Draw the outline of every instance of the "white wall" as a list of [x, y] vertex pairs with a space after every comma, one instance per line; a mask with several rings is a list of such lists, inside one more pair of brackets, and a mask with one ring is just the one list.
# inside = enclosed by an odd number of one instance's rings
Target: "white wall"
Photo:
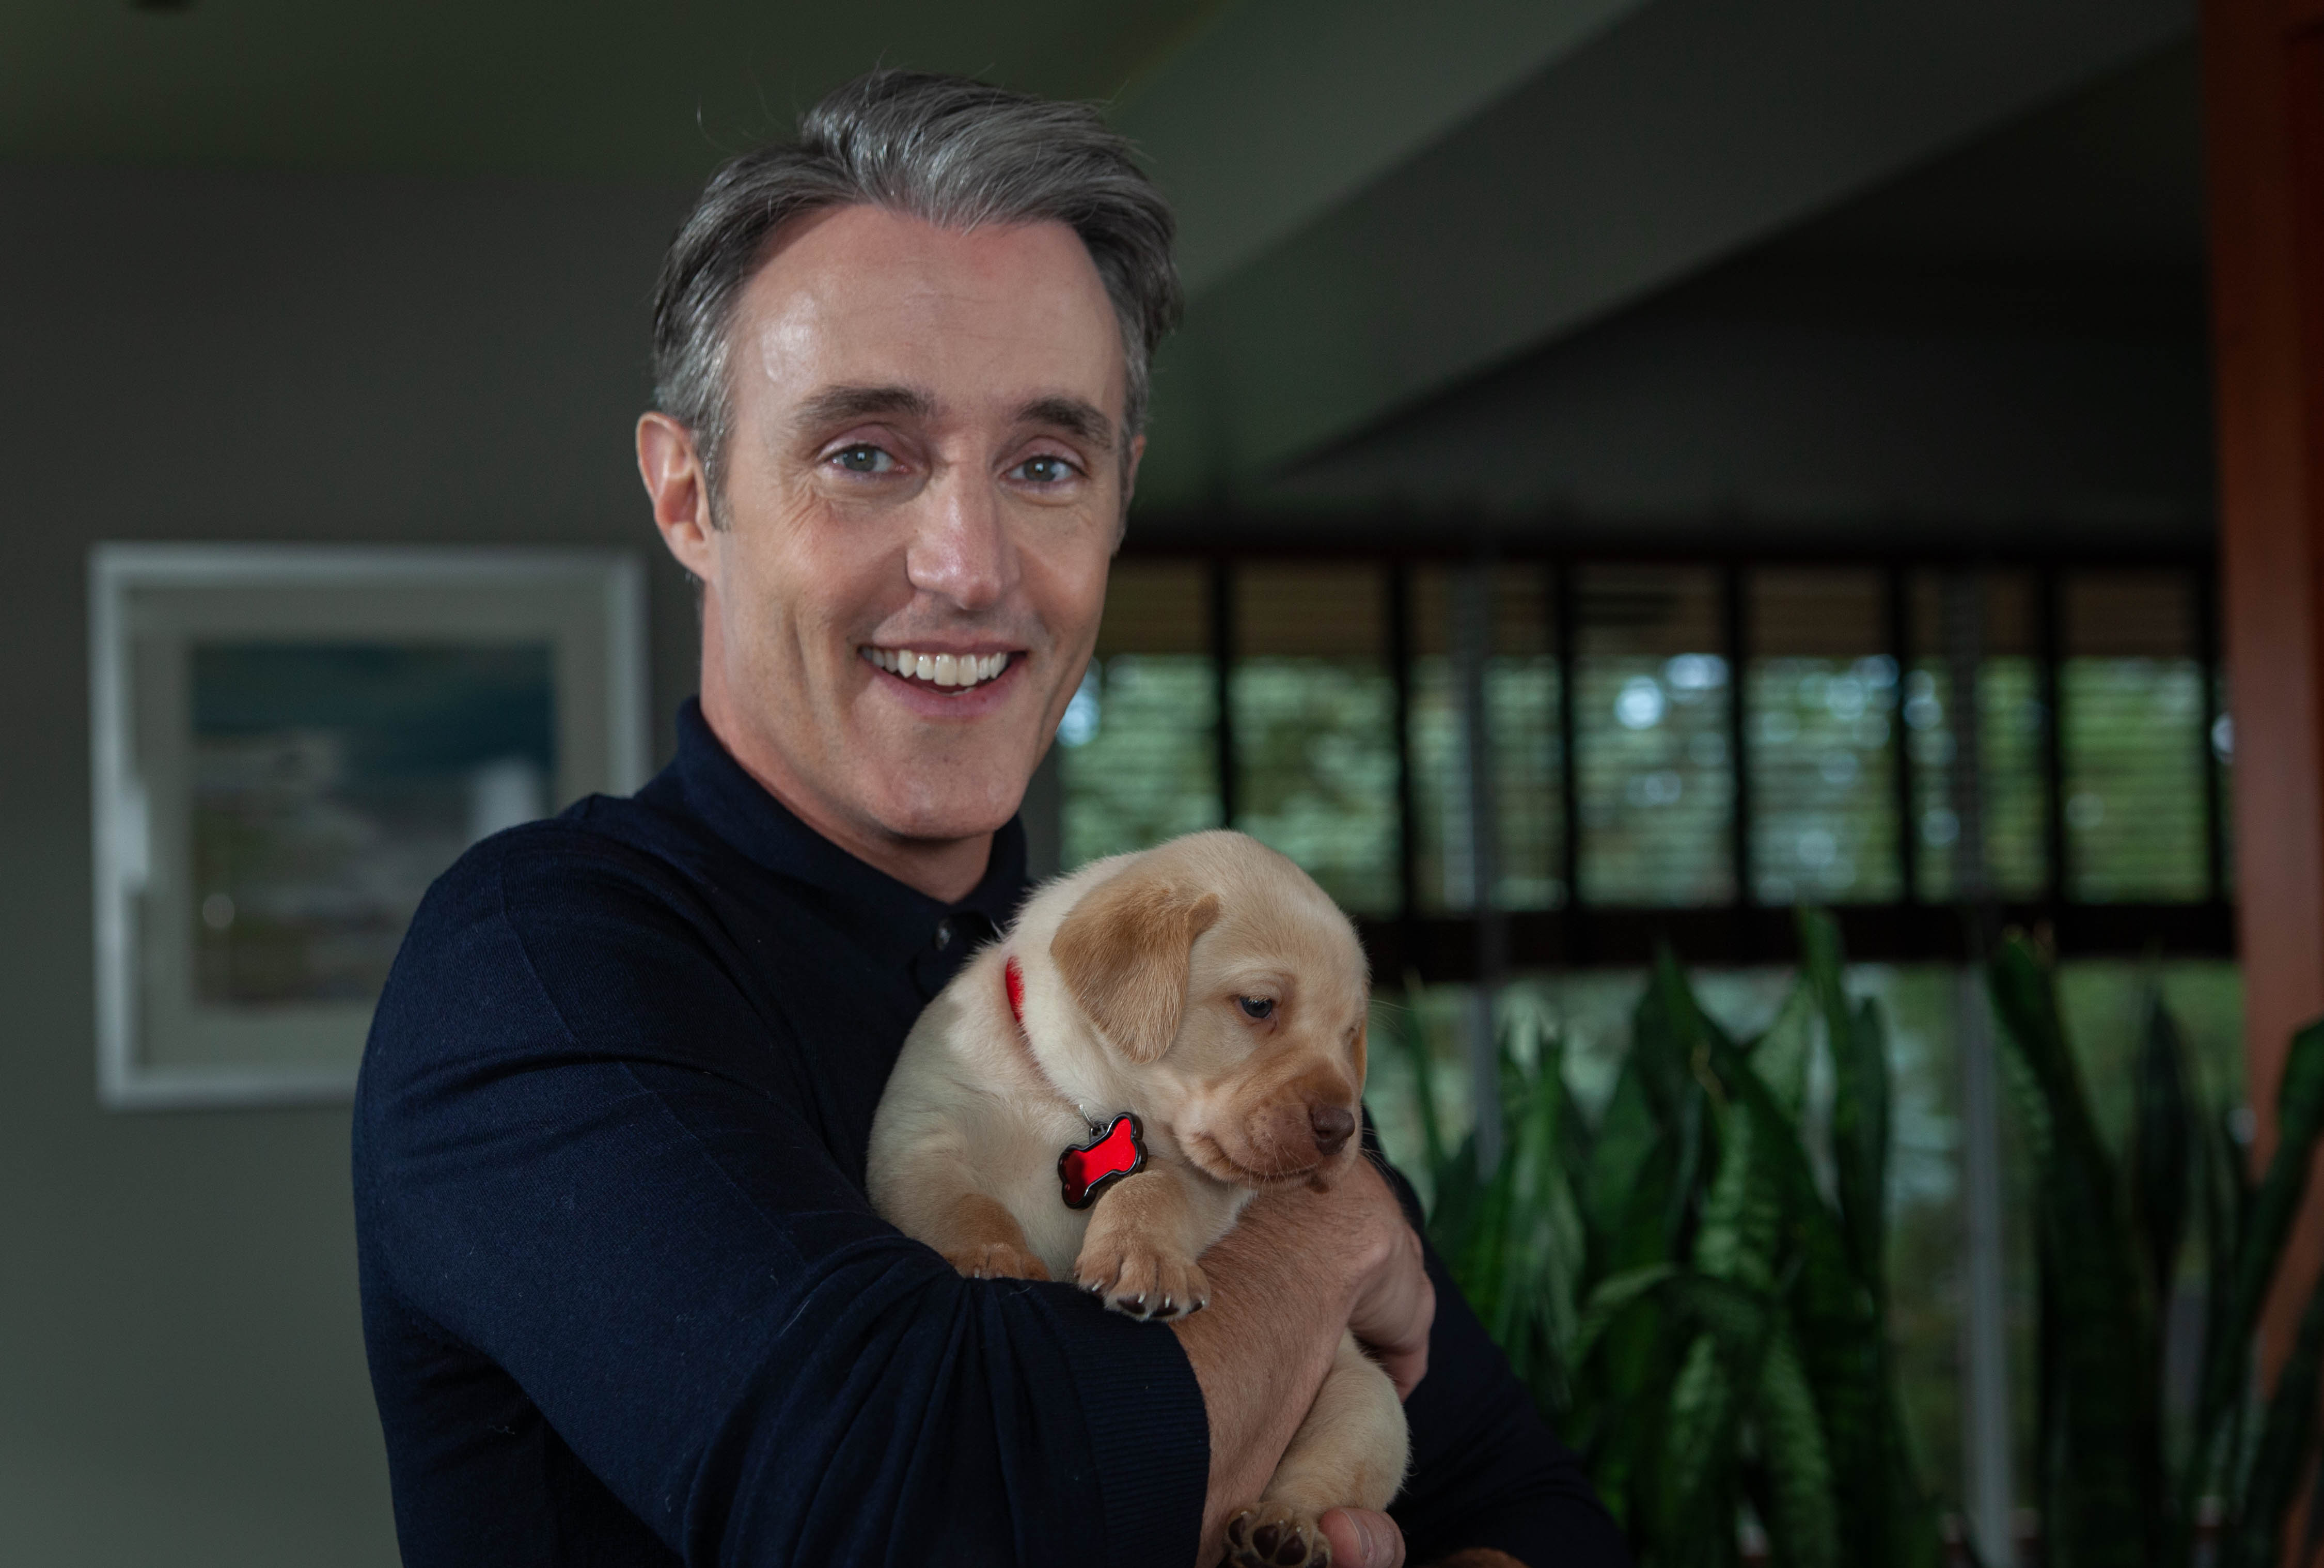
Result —
[[89, 543], [108, 538], [621, 543], [652, 554], [657, 751], [693, 674], [687, 593], [653, 540], [629, 454], [629, 429], [643, 397], [648, 297], [656, 262], [688, 193], [657, 189], [185, 173], [0, 170], [0, 1561], [57, 1567], [392, 1563], [395, 1557], [383, 1454], [360, 1348], [344, 1109], [161, 1114], [102, 1113], [93, 1093], [84, 564]]

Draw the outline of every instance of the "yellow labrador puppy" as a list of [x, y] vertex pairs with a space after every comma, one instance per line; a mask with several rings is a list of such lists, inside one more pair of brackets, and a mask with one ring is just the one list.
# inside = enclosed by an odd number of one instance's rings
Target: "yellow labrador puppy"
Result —
[[[1035, 892], [1005, 937], [981, 952], [925, 1011], [907, 1039], [872, 1126], [870, 1194], [880, 1213], [973, 1277], [1072, 1278], [1119, 1312], [1168, 1319], [1204, 1306], [1211, 1290], [1199, 1261], [1263, 1185], [1305, 1181], [1325, 1186], [1359, 1158], [1359, 1108], [1365, 1071], [1368, 968], [1351, 925], [1324, 892], [1287, 859], [1241, 834], [1206, 831], [1090, 865]], [[1384, 1508], [1401, 1484], [1409, 1452], [1404, 1415], [1389, 1378], [1346, 1336], [1326, 1380], [1260, 1500], [1229, 1525], [1231, 1563], [1324, 1563], [1330, 1553], [1315, 1520], [1331, 1507]]]

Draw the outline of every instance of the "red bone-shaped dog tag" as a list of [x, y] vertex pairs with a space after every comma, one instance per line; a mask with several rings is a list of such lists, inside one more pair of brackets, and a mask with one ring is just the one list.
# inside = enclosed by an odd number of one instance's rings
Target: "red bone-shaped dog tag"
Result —
[[1087, 1144], [1067, 1148], [1059, 1158], [1058, 1167], [1065, 1205], [1075, 1210], [1088, 1208], [1113, 1182], [1143, 1170], [1148, 1160], [1139, 1121], [1133, 1113], [1123, 1112], [1106, 1130]]
[[[1059, 1156], [1058, 1167], [1065, 1204], [1075, 1210], [1088, 1208], [1111, 1183], [1146, 1168], [1147, 1156], [1139, 1123], [1135, 1114], [1126, 1112], [1118, 1116], [1102, 1134], [1093, 1128], [1092, 1142], [1068, 1148]], [[1004, 964], [1004, 989], [1012, 1017], [1023, 1029], [1024, 983], [1020, 967], [1013, 955]]]

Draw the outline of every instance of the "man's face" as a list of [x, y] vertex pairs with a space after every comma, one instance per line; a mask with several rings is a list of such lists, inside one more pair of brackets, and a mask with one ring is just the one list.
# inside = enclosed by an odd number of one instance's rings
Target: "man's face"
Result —
[[825, 835], [860, 843], [959, 840], [991, 832], [1011, 816], [1091, 654], [1125, 503], [1124, 353], [1114, 313], [1087, 251], [1068, 226], [1052, 223], [954, 233], [871, 207], [849, 207], [801, 219], [744, 291], [731, 331], [732, 431], [724, 466], [722, 529], [663, 528], [674, 550], [705, 584], [705, 711], [742, 761]]

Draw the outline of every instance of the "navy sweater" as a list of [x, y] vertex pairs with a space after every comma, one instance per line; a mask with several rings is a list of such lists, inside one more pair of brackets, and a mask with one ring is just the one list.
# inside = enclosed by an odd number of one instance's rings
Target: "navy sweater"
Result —
[[[689, 703], [675, 763], [632, 799], [599, 798], [477, 845], [436, 884], [414, 921], [376, 1014], [355, 1102], [354, 1167], [364, 1322], [405, 1562], [420, 1568], [562, 1564], [1149, 1563], [1190, 1568], [1209, 1467], [1206, 1417], [1197, 1383], [1172, 1331], [1111, 1314], [1069, 1285], [969, 1281], [874, 1214], [864, 1194], [867, 1135], [886, 1077], [913, 1018], [1023, 894], [1023, 837], [1014, 824], [998, 837], [983, 884], [953, 906], [908, 890], [805, 828], [733, 762]], [[1408, 1401], [1416, 1470], [1397, 1510], [1417, 1562], [1466, 1545], [1499, 1546], [1536, 1567], [1621, 1560], [1613, 1527], [1432, 1258], [1440, 1300], [1429, 1374]]]

